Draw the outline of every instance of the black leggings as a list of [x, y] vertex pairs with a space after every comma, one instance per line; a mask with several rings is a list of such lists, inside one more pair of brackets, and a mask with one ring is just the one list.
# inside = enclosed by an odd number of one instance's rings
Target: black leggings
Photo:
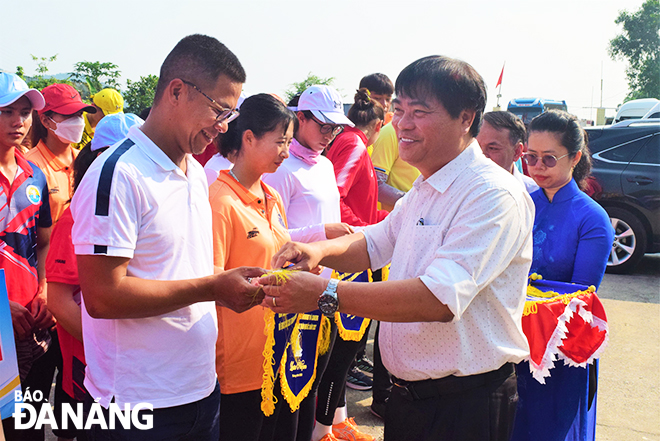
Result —
[[315, 418], [317, 399], [317, 392], [323, 376], [325, 372], [332, 353], [337, 336], [337, 325], [332, 317], [330, 320], [331, 327], [330, 342], [328, 351], [325, 354], [318, 356], [316, 377], [313, 384], [312, 388], [307, 396], [301, 402], [299, 411], [298, 428], [296, 437], [296, 441], [310, 441], [315, 423]]
[[346, 380], [347, 374], [355, 357], [357, 352], [362, 345], [368, 339], [369, 329], [368, 326], [364, 335], [360, 341], [347, 341], [337, 336], [330, 356], [327, 367], [322, 377], [318, 391], [318, 399], [316, 411], [316, 420], [322, 424], [328, 426], [332, 426], [335, 410], [339, 407], [345, 406], [346, 402], [345, 396]]

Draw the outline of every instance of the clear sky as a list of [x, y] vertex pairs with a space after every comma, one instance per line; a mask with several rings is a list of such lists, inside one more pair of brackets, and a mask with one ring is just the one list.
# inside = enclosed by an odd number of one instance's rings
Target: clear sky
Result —
[[601, 69], [604, 87], [602, 103], [610, 116], [627, 95], [624, 61], [612, 61], [607, 52], [608, 42], [622, 30], [614, 22], [620, 10], [637, 11], [644, 0], [497, 0], [463, 0], [459, 2], [410, 0], [390, 1], [331, 0], [279, 1], [114, 0], [105, 2], [97, 0], [31, 1], [28, 7], [18, 0], [5, 0], [2, 7], [3, 23], [0, 50], [0, 69], [14, 71], [17, 65], [23, 66], [27, 75], [35, 74], [36, 64], [29, 54], [42, 57], [58, 54], [57, 60], [49, 65], [49, 73], [70, 72], [77, 61], [113, 62], [119, 66], [123, 81], [159, 72], [160, 65], [169, 51], [185, 34], [200, 33], [214, 36], [224, 43], [239, 57], [247, 72], [246, 93], [271, 92], [283, 95], [293, 82], [301, 81], [311, 72], [321, 77], [335, 77], [335, 85], [347, 101], [351, 101], [361, 77], [372, 72], [384, 72], [394, 81], [401, 70], [413, 61], [424, 56], [438, 54], [459, 58], [473, 65], [488, 85], [488, 111], [496, 104], [496, 83], [505, 62], [501, 107], [514, 97], [538, 97], [566, 100], [570, 111], [582, 118], [595, 119], [595, 111], [588, 108], [601, 105]]

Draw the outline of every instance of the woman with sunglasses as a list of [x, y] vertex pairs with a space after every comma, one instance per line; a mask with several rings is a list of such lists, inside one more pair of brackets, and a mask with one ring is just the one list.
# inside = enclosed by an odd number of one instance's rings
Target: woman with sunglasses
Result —
[[[212, 212], [214, 247], [214, 265], [223, 270], [249, 265], [270, 268], [271, 256], [290, 239], [287, 229], [285, 212], [280, 195], [271, 187], [261, 181], [262, 174], [275, 172], [289, 155], [289, 146], [293, 137], [295, 116], [285, 104], [270, 94], [256, 94], [242, 103], [240, 116], [231, 124], [219, 143], [222, 155], [234, 159], [233, 169], [220, 171], [217, 180], [210, 185], [209, 195]], [[265, 307], [257, 306], [239, 314], [225, 307], [217, 307], [219, 332], [216, 347], [216, 369], [221, 391], [220, 424], [220, 440], [294, 440], [297, 414], [291, 413], [285, 400], [277, 392], [280, 384], [274, 385], [277, 401], [275, 413], [266, 419], [261, 409], [265, 336], [264, 331]]]
[[[541, 275], [544, 279], [598, 287], [603, 278], [613, 239], [613, 231], [606, 211], [582, 191], [591, 168], [591, 161], [586, 134], [574, 116], [562, 111], [550, 111], [533, 118], [529, 129], [528, 150], [524, 157], [530, 175], [541, 188], [531, 194], [535, 207], [533, 262], [530, 271]], [[519, 401], [512, 440], [593, 440], [595, 436], [596, 411], [595, 380], [597, 376], [597, 361], [587, 369], [569, 366], [557, 361], [544, 385], [533, 379], [527, 361], [517, 365]]]

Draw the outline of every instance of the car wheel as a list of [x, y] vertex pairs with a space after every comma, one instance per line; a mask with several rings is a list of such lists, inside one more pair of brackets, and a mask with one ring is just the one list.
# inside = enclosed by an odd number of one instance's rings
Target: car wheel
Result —
[[636, 266], [644, 255], [646, 248], [647, 241], [645, 228], [635, 215], [626, 210], [618, 208], [606, 208], [615, 232], [613, 244], [607, 265], [607, 272], [620, 274], [631, 272]]

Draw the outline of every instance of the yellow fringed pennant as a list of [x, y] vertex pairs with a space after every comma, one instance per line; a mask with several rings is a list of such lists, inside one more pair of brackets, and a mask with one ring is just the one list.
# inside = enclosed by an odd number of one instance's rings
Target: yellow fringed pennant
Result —
[[317, 311], [298, 315], [297, 321], [282, 359], [279, 374], [282, 395], [289, 405], [291, 412], [295, 412], [304, 398], [308, 395], [316, 378], [319, 343], [321, 339], [320, 333], [324, 317]]
[[275, 377], [273, 367], [276, 363], [274, 359], [274, 347], [275, 343], [274, 330], [275, 322], [274, 318], [275, 314], [272, 310], [267, 310], [264, 317], [265, 323], [264, 332], [267, 338], [263, 354], [264, 358], [263, 365], [263, 377], [261, 391], [262, 400], [261, 405], [261, 409], [265, 416], [269, 416], [273, 414], [275, 409], [276, 399], [273, 394]]
[[[334, 318], [337, 325], [338, 334], [344, 341], [357, 341], [361, 340], [369, 325], [371, 319], [336, 312]], [[362, 283], [373, 282], [372, 271], [368, 270], [358, 273], [344, 273], [333, 271], [332, 277], [341, 281]]]
[[331, 323], [329, 318], [322, 314], [321, 318], [322, 322], [321, 325], [321, 329], [319, 333], [319, 344], [318, 342], [319, 350], [319, 355], [324, 355], [328, 352], [330, 344], [331, 336]]

